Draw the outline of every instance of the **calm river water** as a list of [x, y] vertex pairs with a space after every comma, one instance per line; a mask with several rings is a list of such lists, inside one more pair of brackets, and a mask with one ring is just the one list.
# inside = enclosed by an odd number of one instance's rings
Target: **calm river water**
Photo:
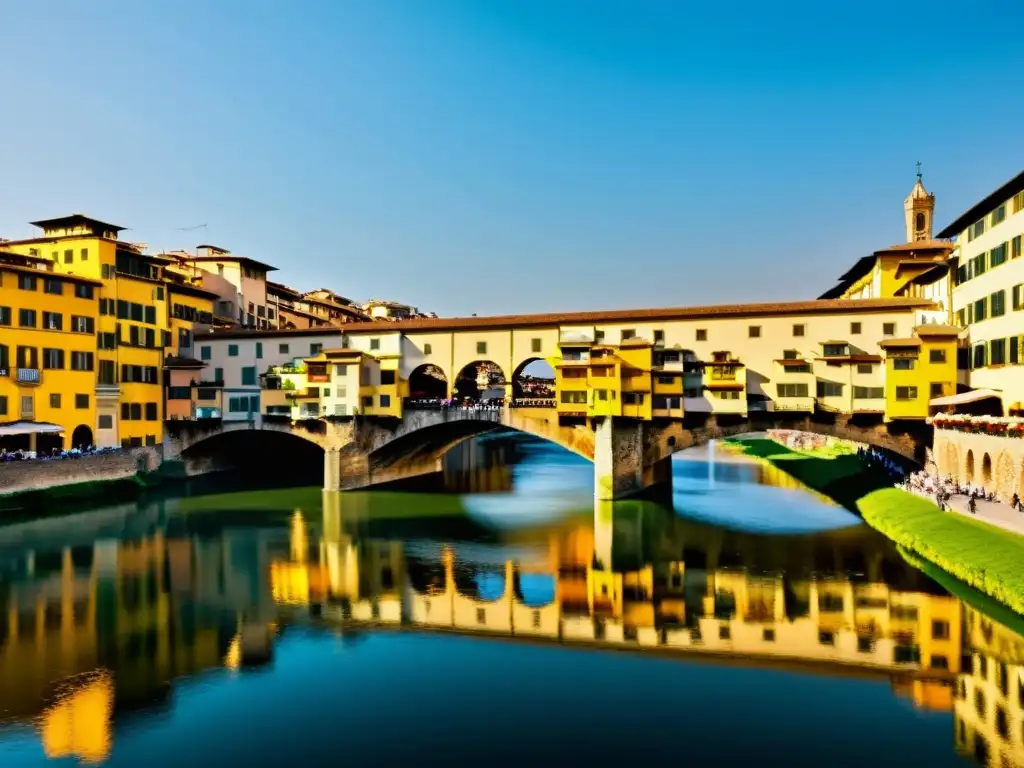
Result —
[[706, 450], [676, 460], [671, 503], [631, 502], [594, 506], [590, 465], [560, 450], [529, 442], [476, 441], [462, 449], [446, 470], [447, 493], [373, 492], [324, 497], [317, 488], [252, 491], [158, 501], [0, 527], [0, 766], [87, 762], [112, 765], [605, 765], [665, 759], [695, 765], [865, 766], [1024, 765], [1024, 640], [1013, 630], [1024, 622], [993, 605], [963, 602], [906, 562], [892, 546], [854, 517], [762, 466]]

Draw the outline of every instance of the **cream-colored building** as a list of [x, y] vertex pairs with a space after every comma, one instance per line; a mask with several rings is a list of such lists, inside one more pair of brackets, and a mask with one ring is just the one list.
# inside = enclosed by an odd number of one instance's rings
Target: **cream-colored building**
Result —
[[956, 247], [951, 256], [955, 269], [955, 284], [952, 291], [952, 308], [956, 324], [968, 330], [970, 346], [968, 383], [973, 390], [994, 390], [1002, 401], [1003, 413], [1017, 410], [1024, 399], [1024, 352], [1021, 345], [1024, 338], [1024, 235], [1024, 171], [984, 197], [941, 231], [938, 236], [954, 238]]

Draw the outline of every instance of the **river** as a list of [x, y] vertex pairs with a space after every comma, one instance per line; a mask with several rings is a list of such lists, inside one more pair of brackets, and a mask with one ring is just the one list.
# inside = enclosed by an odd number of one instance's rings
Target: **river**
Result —
[[353, 764], [598, 765], [657, 760], [703, 765], [865, 766], [1024, 765], [1024, 644], [1016, 616], [962, 602], [905, 561], [891, 544], [851, 515], [770, 468], [732, 455], [718, 446], [684, 453], [674, 463], [672, 500], [594, 505], [590, 464], [543, 442], [478, 440], [468, 444], [446, 464], [444, 493], [382, 491], [325, 496], [317, 488], [293, 488], [164, 499], [0, 526], [0, 766], [40, 765], [56, 760], [121, 766], [255, 764]]

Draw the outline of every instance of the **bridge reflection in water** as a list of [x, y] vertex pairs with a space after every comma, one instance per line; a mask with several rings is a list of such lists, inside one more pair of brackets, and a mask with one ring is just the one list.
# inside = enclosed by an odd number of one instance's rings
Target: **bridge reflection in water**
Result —
[[893, 692], [923, 709], [953, 711], [956, 748], [966, 754], [1024, 764], [1024, 638], [960, 602], [904, 561], [893, 548], [863, 526], [818, 534], [770, 536], [730, 531], [685, 520], [653, 503], [607, 502], [558, 522], [499, 533], [457, 516], [415, 521], [381, 514], [381, 494], [322, 495], [318, 492], [291, 508], [183, 514], [176, 501], [97, 513], [63, 526], [44, 521], [0, 530], [0, 708], [9, 728], [0, 732], [0, 744], [22, 724], [35, 723], [46, 755], [100, 762], [111, 753], [117, 729], [139, 714], [170, 707], [175, 681], [218, 667], [235, 673], [272, 664], [279, 636], [297, 625], [353, 636], [377, 632], [456, 633], [490, 639], [589, 649], [629, 650], [717, 664], [741, 664], [890, 681]]

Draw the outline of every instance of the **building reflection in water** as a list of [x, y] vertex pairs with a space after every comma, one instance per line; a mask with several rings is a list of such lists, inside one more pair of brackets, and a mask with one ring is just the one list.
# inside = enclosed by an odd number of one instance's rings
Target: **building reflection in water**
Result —
[[804, 536], [746, 535], [688, 521], [650, 503], [608, 503], [560, 524], [515, 531], [488, 545], [478, 536], [398, 537], [371, 507], [374, 494], [324, 494], [322, 508], [297, 508], [258, 525], [215, 514], [185, 518], [157, 506], [143, 513], [145, 531], [117, 538], [65, 531], [62, 546], [0, 549], [0, 708], [11, 722], [36, 723], [45, 755], [101, 763], [113, 748], [115, 725], [135, 712], [167, 707], [173, 681], [215, 668], [237, 671], [272, 662], [276, 638], [295, 622], [345, 631], [454, 632], [591, 648], [614, 647], [724, 663], [732, 662], [890, 680], [895, 693], [924, 708], [954, 711], [955, 747], [967, 755], [1024, 765], [1024, 638], [950, 596], [902, 560], [892, 547], [864, 527]]

